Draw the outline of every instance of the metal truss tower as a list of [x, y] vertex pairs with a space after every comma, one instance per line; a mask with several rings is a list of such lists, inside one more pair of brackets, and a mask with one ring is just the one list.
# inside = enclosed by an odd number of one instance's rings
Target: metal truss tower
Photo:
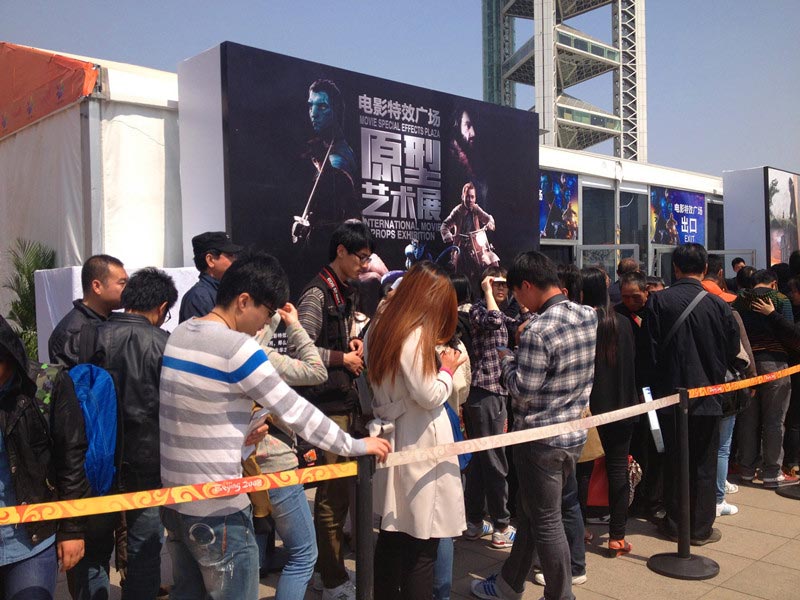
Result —
[[[647, 162], [645, 0], [483, 0], [484, 100], [510, 106], [515, 106], [514, 83], [535, 86], [535, 106], [530, 109], [539, 112], [542, 144], [581, 150], [613, 138], [615, 157]], [[612, 114], [564, 92], [569, 88], [608, 72], [614, 75]], [[612, 16], [612, 44], [607, 44], [565, 24], [568, 19], [611, 4]], [[534, 36], [516, 48], [514, 33], [514, 19], [528, 19], [534, 22]]]

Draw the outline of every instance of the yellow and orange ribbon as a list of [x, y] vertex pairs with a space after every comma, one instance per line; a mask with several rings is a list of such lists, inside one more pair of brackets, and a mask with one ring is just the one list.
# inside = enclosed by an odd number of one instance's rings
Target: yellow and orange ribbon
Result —
[[311, 483], [338, 478], [355, 476], [357, 472], [357, 462], [346, 462], [230, 480], [87, 498], [0, 508], [0, 525], [7, 525], [56, 519], [68, 518], [169, 505], [237, 495], [243, 493]]
[[[345, 462], [217, 482], [213, 482], [73, 500], [6, 507], [0, 508], [0, 526], [5, 525], [84, 516], [191, 502], [295, 485], [312, 483], [357, 475], [357, 462]], [[551, 437], [624, 419], [677, 404], [680, 399], [677, 394], [650, 402], [568, 422], [432, 447], [391, 453], [385, 463], [377, 466], [383, 468], [434, 459], [439, 460], [470, 452], [474, 452]], [[800, 373], [800, 364], [771, 373], [743, 380], [687, 390], [691, 399], [743, 389]]]

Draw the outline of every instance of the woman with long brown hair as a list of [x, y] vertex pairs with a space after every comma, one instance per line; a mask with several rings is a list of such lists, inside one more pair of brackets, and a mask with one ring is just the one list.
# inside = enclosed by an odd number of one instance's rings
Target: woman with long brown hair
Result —
[[[453, 337], [457, 322], [457, 304], [455, 291], [445, 271], [431, 262], [421, 262], [412, 267], [372, 324], [367, 339], [367, 376], [373, 390], [373, 410], [376, 417], [394, 424], [393, 430], [389, 435], [394, 451], [428, 447], [453, 442], [452, 430], [444, 405], [453, 390], [453, 374], [468, 358], [450, 347], [438, 355], [435, 345], [447, 343]], [[382, 517], [375, 556], [375, 597], [384, 600], [430, 599], [432, 594], [433, 570], [440, 538], [459, 536], [466, 526], [459, 465], [456, 457], [435, 459], [379, 470], [375, 477], [375, 509]]]

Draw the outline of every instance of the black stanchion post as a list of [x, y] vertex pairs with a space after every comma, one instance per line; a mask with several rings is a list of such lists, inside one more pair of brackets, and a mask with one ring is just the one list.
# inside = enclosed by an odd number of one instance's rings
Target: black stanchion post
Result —
[[680, 489], [679, 500], [678, 553], [663, 553], [654, 555], [648, 560], [647, 565], [652, 571], [665, 576], [685, 580], [702, 580], [714, 577], [719, 573], [719, 565], [714, 561], [705, 557], [691, 554], [690, 543], [689, 437], [688, 424], [689, 398], [687, 389], [678, 389], [680, 396], [680, 403], [676, 408], [677, 430], [679, 458], [679, 483]]
[[373, 600], [374, 575], [373, 568], [374, 547], [373, 536], [373, 506], [372, 485], [375, 468], [375, 456], [362, 456], [357, 459], [358, 469], [356, 483], [356, 530], [357, 534], [356, 549], [356, 600]]

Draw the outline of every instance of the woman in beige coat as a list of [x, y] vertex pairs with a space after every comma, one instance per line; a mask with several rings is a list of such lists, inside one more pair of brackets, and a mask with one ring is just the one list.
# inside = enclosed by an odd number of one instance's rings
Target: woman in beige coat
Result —
[[[389, 436], [395, 452], [453, 443], [452, 429], [444, 407], [453, 390], [453, 374], [468, 358], [450, 347], [437, 355], [436, 345], [445, 343], [453, 337], [457, 321], [456, 294], [445, 271], [434, 263], [424, 262], [413, 266], [370, 328], [367, 343], [368, 378], [373, 388], [373, 408], [375, 416], [395, 425]], [[457, 457], [434, 459], [379, 470], [374, 479], [375, 510], [382, 516], [375, 556], [375, 597], [384, 600], [431, 599], [434, 563], [440, 538], [459, 536], [466, 526], [460, 473]]]

